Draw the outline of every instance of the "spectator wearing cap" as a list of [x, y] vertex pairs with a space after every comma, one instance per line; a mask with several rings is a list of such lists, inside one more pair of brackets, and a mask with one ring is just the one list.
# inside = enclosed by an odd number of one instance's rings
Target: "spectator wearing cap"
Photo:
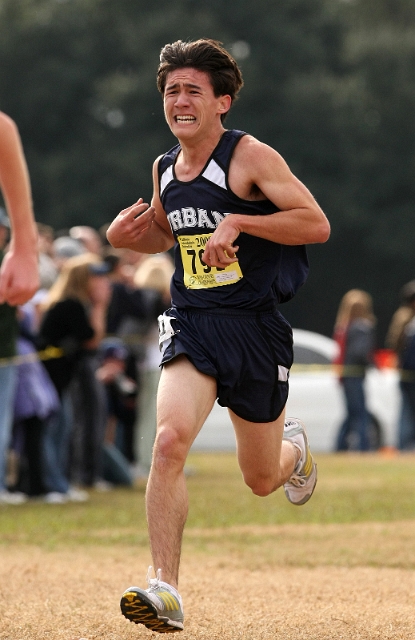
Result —
[[53, 244], [54, 240], [54, 231], [52, 227], [48, 225], [37, 222], [38, 236], [39, 263], [40, 289], [44, 291], [48, 291], [58, 276], [58, 270], [54, 260]]
[[108, 274], [109, 268], [94, 254], [87, 253], [67, 259], [55, 283], [49, 291], [40, 328], [40, 343], [42, 347], [52, 346], [61, 350], [60, 356], [44, 362], [61, 398], [63, 409], [58, 420], [50, 422], [45, 446], [49, 477], [48, 491], [68, 491], [69, 483], [67, 468], [70, 443], [72, 450], [70, 465], [71, 479], [75, 484], [90, 487], [100, 480], [101, 448], [104, 437], [106, 418], [104, 389], [94, 375], [98, 366], [97, 350], [106, 332], [106, 316], [110, 293]]
[[[137, 287], [134, 282], [134, 278], [137, 267], [137, 254], [128, 250], [119, 250], [111, 248], [104, 250], [104, 259], [111, 267], [110, 277], [112, 293], [107, 316], [107, 335], [122, 339], [128, 350], [127, 365], [128, 374], [137, 382], [137, 387], [141, 389], [141, 368], [140, 364], [146, 357], [147, 348], [146, 339], [148, 332], [156, 323], [157, 316], [165, 310], [166, 306], [157, 291]], [[125, 436], [123, 442], [124, 447], [123, 452], [132, 467], [138, 463], [136, 438], [137, 432], [134, 426], [136, 420], [137, 408], [129, 409], [124, 421], [123, 430]], [[132, 405], [132, 398], [122, 400], [124, 405]], [[139, 263], [149, 258], [143, 254], [139, 258]]]
[[57, 268], [60, 272], [67, 259], [87, 253], [85, 247], [77, 240], [68, 236], [63, 235], [55, 239], [53, 243], [53, 251], [54, 261]]
[[108, 414], [105, 442], [116, 446], [131, 465], [133, 461], [133, 453], [134, 449], [133, 440], [135, 417], [135, 406], [137, 391], [136, 372], [135, 361], [130, 352], [122, 340], [115, 337], [103, 339], [99, 348], [100, 366], [97, 372], [97, 377], [104, 385], [106, 391]]
[[102, 240], [100, 235], [98, 231], [91, 227], [83, 225], [79, 225], [70, 228], [69, 233], [70, 237], [76, 240], [83, 246], [85, 251], [101, 256], [103, 247], [102, 246]]

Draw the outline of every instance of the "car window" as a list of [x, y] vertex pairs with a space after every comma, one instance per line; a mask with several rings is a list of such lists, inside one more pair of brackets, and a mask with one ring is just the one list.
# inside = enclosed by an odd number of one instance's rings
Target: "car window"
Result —
[[308, 347], [300, 346], [294, 344], [294, 364], [331, 364], [331, 360], [324, 355]]

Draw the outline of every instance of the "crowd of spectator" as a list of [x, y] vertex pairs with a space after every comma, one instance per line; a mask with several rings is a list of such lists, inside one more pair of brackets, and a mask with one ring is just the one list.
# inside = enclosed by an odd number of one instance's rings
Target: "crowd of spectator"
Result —
[[[38, 223], [40, 288], [30, 301], [18, 308], [17, 357], [13, 358], [18, 370], [10, 437], [0, 451], [0, 472], [3, 489], [0, 494], [0, 502], [18, 504], [34, 499], [52, 504], [88, 500], [90, 489], [109, 490], [115, 483], [148, 477], [156, 426], [155, 415], [155, 391], [158, 383], [160, 354], [158, 349], [157, 318], [170, 304], [169, 284], [174, 267], [169, 253], [150, 256], [123, 249], [115, 250], [107, 243], [104, 228], [100, 232], [88, 226], [76, 226], [59, 233], [49, 226]], [[4, 358], [0, 366], [8, 364]]]
[[[0, 358], [0, 367], [17, 366], [16, 382], [1, 393], [13, 394], [11, 414], [0, 408], [0, 504], [21, 504], [29, 499], [55, 504], [89, 500], [89, 489], [108, 490], [115, 484], [132, 484], [137, 477], [146, 480], [149, 473], [156, 428], [156, 393], [160, 373], [157, 318], [170, 304], [169, 284], [173, 271], [171, 254], [145, 255], [126, 249], [114, 249], [107, 242], [104, 228], [99, 232], [89, 226], [76, 226], [59, 233], [49, 226], [37, 222], [38, 234], [40, 288], [28, 302], [18, 308], [16, 328], [8, 333], [17, 344], [17, 357], [10, 344], [10, 357]], [[387, 346], [397, 354], [402, 396], [398, 449], [412, 451], [415, 440], [415, 328], [415, 280], [402, 288], [402, 305], [394, 315], [387, 335]], [[353, 427], [361, 437], [360, 449], [365, 451], [366, 413], [362, 390], [365, 369], [372, 342], [359, 340], [360, 349], [354, 360], [347, 359], [346, 346], [351, 340], [345, 338], [341, 352], [347, 365], [362, 368], [348, 378], [343, 375], [348, 413], [340, 434], [337, 449], [343, 450], [343, 437], [360, 418], [361, 428]], [[337, 330], [359, 328], [355, 336], [372, 335], [373, 325], [370, 295], [353, 289], [344, 298], [336, 326]], [[0, 206], [0, 250], [7, 250], [9, 223], [4, 210]], [[346, 324], [340, 322], [344, 305], [348, 308]]]

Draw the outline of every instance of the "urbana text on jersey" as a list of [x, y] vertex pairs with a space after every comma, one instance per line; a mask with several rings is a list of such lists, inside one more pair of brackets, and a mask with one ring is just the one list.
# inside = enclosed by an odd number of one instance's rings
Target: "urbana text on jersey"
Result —
[[219, 224], [229, 213], [221, 213], [217, 211], [208, 211], [202, 208], [184, 207], [166, 214], [173, 232], [181, 229], [190, 228], [197, 228], [216, 229]]

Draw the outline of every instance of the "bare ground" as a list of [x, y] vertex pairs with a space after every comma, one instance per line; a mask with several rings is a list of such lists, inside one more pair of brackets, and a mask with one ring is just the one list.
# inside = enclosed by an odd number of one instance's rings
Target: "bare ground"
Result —
[[[185, 632], [173, 636], [178, 640], [325, 640], [350, 639], [415, 640], [414, 616], [415, 604], [415, 571], [405, 568], [405, 541], [413, 537], [415, 525], [410, 522], [391, 526], [356, 525], [329, 529], [320, 525], [303, 526], [303, 530], [296, 534], [287, 527], [272, 531], [265, 527], [245, 532], [267, 540], [264, 556], [261, 545], [255, 544], [249, 557], [225, 544], [221, 550], [220, 534], [209, 549], [196, 550], [190, 535], [185, 543], [180, 588], [185, 604]], [[147, 549], [98, 546], [49, 551], [33, 547], [10, 545], [3, 547], [0, 571], [0, 640], [96, 640], [130, 640], [162, 637], [124, 619], [119, 612], [119, 595], [131, 584], [145, 585], [145, 574], [149, 558]], [[359, 546], [364, 557], [366, 549], [384, 544], [388, 538], [386, 552], [389, 560], [399, 558], [398, 568], [390, 561], [379, 567], [364, 566], [363, 556], [357, 566], [328, 566], [331, 548]], [[275, 536], [276, 548], [286, 548], [291, 536], [293, 555], [303, 546], [309, 550], [309, 566], [290, 566], [289, 556], [269, 555], [270, 533]], [[409, 551], [412, 566], [413, 546]]]

